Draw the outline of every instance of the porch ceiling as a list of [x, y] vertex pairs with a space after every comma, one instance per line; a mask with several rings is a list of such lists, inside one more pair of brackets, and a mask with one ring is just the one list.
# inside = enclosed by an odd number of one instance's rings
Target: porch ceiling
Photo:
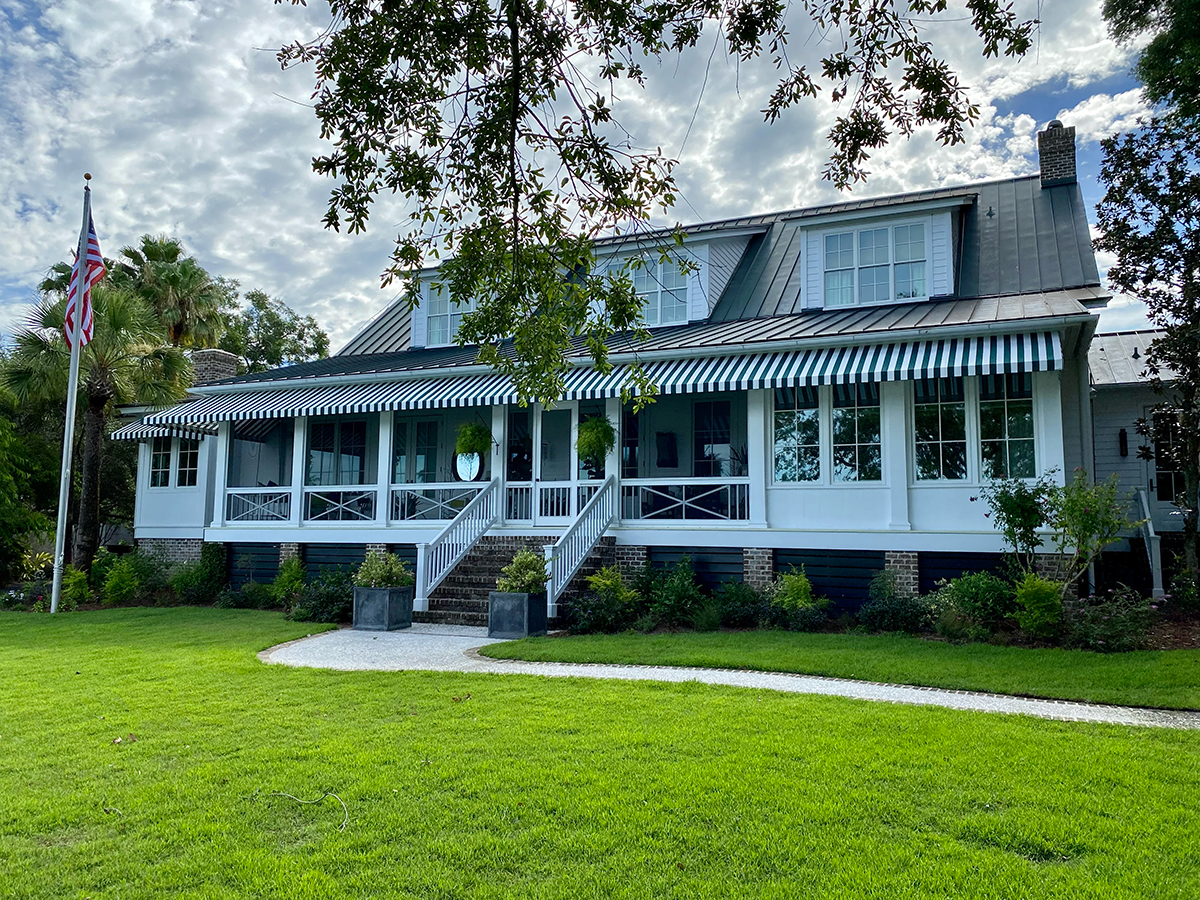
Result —
[[[698, 393], [868, 381], [879, 381], [1058, 369], [1062, 363], [1061, 341], [1057, 331], [856, 345], [754, 354], [653, 361], [644, 366], [652, 381], [663, 394]], [[506, 375], [424, 378], [407, 381], [215, 395], [146, 417], [145, 425], [163, 425], [425, 409], [512, 403], [518, 399]], [[623, 364], [605, 375], [586, 367], [569, 372], [564, 400], [616, 398], [631, 380], [631, 367]]]

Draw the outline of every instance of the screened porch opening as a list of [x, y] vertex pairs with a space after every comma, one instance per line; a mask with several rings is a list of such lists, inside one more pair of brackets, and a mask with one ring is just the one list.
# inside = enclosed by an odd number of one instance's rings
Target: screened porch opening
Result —
[[475, 468], [469, 460], [459, 461], [456, 451], [457, 433], [462, 423], [473, 422], [491, 430], [491, 407], [472, 407], [415, 414], [396, 414], [393, 425], [389, 519], [396, 521], [452, 520], [491, 480], [491, 453], [486, 453]]
[[345, 521], [373, 521], [376, 514], [377, 492], [375, 488], [378, 459], [378, 416], [331, 419], [310, 419], [308, 425], [304, 498], [304, 520], [320, 522]]
[[289, 521], [291, 515], [291, 500], [293, 441], [293, 419], [239, 421], [233, 424], [228, 459], [225, 520], [232, 523]]

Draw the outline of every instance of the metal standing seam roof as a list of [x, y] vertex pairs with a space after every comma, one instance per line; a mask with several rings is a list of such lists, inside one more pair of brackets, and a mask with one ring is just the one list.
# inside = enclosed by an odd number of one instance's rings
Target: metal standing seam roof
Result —
[[[1062, 367], [1062, 349], [1058, 332], [1027, 333], [826, 347], [755, 354], [653, 361], [645, 365], [646, 374], [662, 394], [709, 392], [1014, 372], [1055, 370]], [[519, 398], [505, 375], [480, 375], [419, 378], [400, 382], [312, 387], [239, 394], [220, 394], [145, 417], [146, 426], [165, 426], [306, 416], [334, 415], [513, 403]], [[583, 368], [571, 371], [567, 379], [565, 399], [601, 399], [619, 396], [632, 379], [632, 365], [622, 365], [606, 374]]]
[[[1142, 330], [1095, 334], [1089, 348], [1088, 361], [1093, 386], [1102, 386], [1138, 384], [1148, 384], [1150, 380], [1146, 360], [1147, 351], [1151, 343], [1164, 333], [1158, 330]], [[1167, 380], [1173, 377], [1172, 371], [1160, 372], [1160, 377]]]

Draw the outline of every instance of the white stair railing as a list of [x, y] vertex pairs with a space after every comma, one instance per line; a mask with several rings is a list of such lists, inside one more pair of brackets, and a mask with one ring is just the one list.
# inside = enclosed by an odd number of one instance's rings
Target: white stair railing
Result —
[[1152, 577], [1152, 597], [1161, 599], [1165, 594], [1162, 569], [1160, 539], [1154, 528], [1147, 495], [1144, 489], [1138, 488], [1137, 492], [1144, 521], [1141, 526]]
[[548, 572], [547, 587], [548, 616], [552, 617], [557, 614], [557, 600], [616, 517], [618, 494], [615, 475], [609, 475], [557, 542], [544, 548]]
[[434, 590], [499, 518], [500, 480], [497, 476], [475, 496], [441, 532], [429, 544], [417, 544], [416, 586], [413, 610], [428, 611], [429, 594]]

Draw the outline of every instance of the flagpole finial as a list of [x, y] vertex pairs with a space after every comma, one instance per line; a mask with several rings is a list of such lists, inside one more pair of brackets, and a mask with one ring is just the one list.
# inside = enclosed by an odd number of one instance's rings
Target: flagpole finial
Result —
[[84, 177], [86, 181], [90, 181], [92, 177], [90, 173], [84, 172]]

